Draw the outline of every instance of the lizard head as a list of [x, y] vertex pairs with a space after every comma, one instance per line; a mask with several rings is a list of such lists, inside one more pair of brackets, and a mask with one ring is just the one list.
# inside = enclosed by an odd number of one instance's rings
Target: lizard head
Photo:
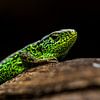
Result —
[[55, 31], [47, 35], [40, 40], [30, 45], [29, 44], [28, 50], [29, 48], [29, 51], [33, 57], [40, 60], [41, 58], [44, 62], [44, 60], [57, 59], [63, 59], [66, 55], [71, 47], [72, 47], [75, 42], [77, 38], [77, 32], [73, 29], [63, 29], [59, 31]]
[[63, 29], [61, 30], [52, 32], [49, 37], [49, 41], [50, 39], [53, 44], [52, 45], [54, 52], [58, 52], [58, 54], [56, 55], [60, 56], [58, 55], [64, 56], [69, 50], [73, 45], [75, 42], [77, 38], [77, 32], [73, 29]]
[[68, 40], [72, 38], [75, 38], [76, 40], [77, 36], [77, 32], [73, 29], [63, 29], [61, 30], [52, 32], [50, 35], [51, 38], [52, 36], [52, 39], [56, 40], [54, 39], [58, 38], [58, 42], [61, 38], [63, 41], [64, 37], [67, 41]]
[[59, 44], [61, 46], [66, 45], [68, 48], [72, 46], [75, 42], [77, 38], [77, 32], [73, 29], [63, 29], [59, 31], [55, 31], [51, 33], [49, 37], [52, 38], [52, 41], [55, 41], [53, 42], [57, 44], [55, 45]]

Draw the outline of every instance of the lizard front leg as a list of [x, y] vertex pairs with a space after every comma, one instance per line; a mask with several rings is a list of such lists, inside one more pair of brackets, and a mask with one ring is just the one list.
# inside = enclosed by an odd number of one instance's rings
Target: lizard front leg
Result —
[[21, 52], [20, 55], [22, 61], [25, 66], [33, 66], [38, 64], [49, 63], [57, 63], [59, 61], [55, 58], [51, 59], [39, 59], [34, 57], [29, 53], [31, 52]]

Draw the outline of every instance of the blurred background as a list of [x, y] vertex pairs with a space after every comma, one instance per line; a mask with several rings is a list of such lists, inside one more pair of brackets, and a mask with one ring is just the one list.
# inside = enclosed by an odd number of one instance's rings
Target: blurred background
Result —
[[1, 60], [10, 54], [30, 43], [34, 42], [53, 31], [62, 29], [67, 28], [72, 28], [77, 30], [78, 34], [78, 39], [74, 47], [72, 48], [67, 57], [69, 59], [84, 57], [86, 58], [89, 57], [99, 57], [100, 50], [99, 45], [100, 47], [100, 36], [99, 38], [100, 31], [99, 33], [100, 25], [100, 3], [92, 0], [90, 1], [86, 1], [78, 0], [80, 1], [74, 0], [28, 0], [30, 1], [24, 0], [0, 0], [0, 60]]

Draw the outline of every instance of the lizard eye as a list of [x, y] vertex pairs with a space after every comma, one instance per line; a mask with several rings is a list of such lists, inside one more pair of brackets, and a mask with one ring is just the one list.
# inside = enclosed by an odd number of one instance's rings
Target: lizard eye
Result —
[[50, 37], [53, 37], [51, 38], [55, 40], [55, 38], [56, 40], [58, 36], [54, 36], [56, 35]]
[[54, 41], [55, 40], [58, 38], [58, 32], [57, 34], [56, 32], [52, 34], [51, 37]]

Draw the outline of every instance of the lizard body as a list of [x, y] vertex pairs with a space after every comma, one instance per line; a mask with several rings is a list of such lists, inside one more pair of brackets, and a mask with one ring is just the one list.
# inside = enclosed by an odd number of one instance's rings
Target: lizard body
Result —
[[62, 29], [64, 30], [56, 31], [55, 31], [47, 35], [40, 40], [36, 42], [30, 44], [19, 50], [7, 57], [3, 60], [0, 63], [0, 84], [4, 83], [6, 81], [11, 79], [17, 75], [21, 73], [25, 70], [29, 68], [29, 66], [34, 66], [32, 65], [39, 64], [44, 62], [48, 62], [57, 61], [64, 58], [68, 52], [75, 42], [77, 38], [77, 32], [73, 29]]

